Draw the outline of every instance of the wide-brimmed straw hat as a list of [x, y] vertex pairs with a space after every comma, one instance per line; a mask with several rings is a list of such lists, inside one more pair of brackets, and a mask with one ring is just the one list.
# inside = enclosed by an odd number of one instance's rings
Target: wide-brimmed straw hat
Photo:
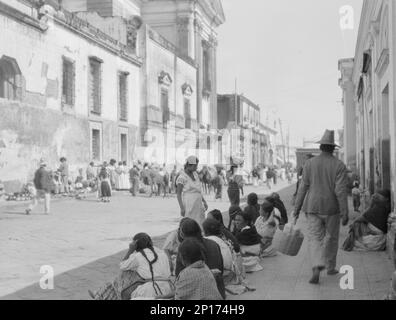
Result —
[[335, 135], [334, 130], [326, 130], [321, 140], [317, 142], [318, 144], [325, 145], [329, 145], [337, 147], [340, 147], [336, 144], [335, 143]]

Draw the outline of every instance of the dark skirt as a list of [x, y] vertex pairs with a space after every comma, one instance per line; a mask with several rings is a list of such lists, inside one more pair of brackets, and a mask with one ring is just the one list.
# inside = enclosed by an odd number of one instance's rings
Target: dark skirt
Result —
[[111, 197], [111, 189], [109, 183], [106, 181], [102, 181], [101, 184], [101, 196], [104, 197]]
[[239, 207], [240, 201], [240, 189], [228, 188], [227, 192], [231, 205], [238, 205]]

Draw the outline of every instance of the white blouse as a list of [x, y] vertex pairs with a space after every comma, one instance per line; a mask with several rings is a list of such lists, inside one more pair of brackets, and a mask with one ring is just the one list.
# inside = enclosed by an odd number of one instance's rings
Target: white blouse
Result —
[[[128, 259], [120, 263], [120, 269], [123, 271], [132, 270], [130, 271], [135, 271], [144, 279], [151, 279], [151, 275], [150, 268], [149, 264], [143, 255], [139, 252], [133, 252]], [[157, 261], [152, 265], [154, 277], [157, 278], [169, 278], [171, 275], [169, 260], [167, 256], [164, 251], [158, 248], [154, 247], [154, 251], [157, 253], [158, 257]], [[144, 249], [145, 254], [150, 261], [154, 260], [154, 255], [150, 249]]]

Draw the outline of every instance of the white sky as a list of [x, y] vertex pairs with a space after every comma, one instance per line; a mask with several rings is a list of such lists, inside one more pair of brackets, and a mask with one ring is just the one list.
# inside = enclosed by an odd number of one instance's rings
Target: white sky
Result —
[[[302, 145], [303, 138], [310, 139], [319, 139], [326, 129], [337, 130], [343, 127], [341, 99], [341, 90], [338, 86], [338, 59], [354, 56], [357, 35], [362, 4], [361, 0], [222, 0], [227, 22], [219, 28], [218, 67], [218, 90], [220, 94], [234, 92], [236, 77], [238, 91], [259, 105], [273, 117], [282, 119], [284, 131], [290, 126], [290, 144], [297, 146]], [[354, 29], [342, 31], [340, 27], [340, 7], [350, 4], [354, 9]]]

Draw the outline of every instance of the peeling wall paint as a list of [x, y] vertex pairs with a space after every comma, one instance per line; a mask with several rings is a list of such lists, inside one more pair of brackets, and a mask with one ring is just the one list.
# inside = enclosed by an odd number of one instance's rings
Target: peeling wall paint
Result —
[[[71, 176], [74, 178], [77, 174], [79, 168], [85, 169], [90, 161], [90, 121], [86, 118], [80, 118], [57, 111], [35, 107], [17, 102], [11, 102], [0, 98], [0, 181], [6, 182], [6, 192], [17, 192], [21, 184], [32, 180], [35, 171], [41, 158], [46, 158], [50, 169], [55, 170], [59, 167], [59, 159], [63, 156], [67, 158], [69, 163]], [[103, 121], [103, 160], [119, 159], [119, 131], [120, 127], [117, 122]], [[138, 131], [137, 127], [131, 126], [124, 127], [128, 133], [128, 147], [129, 161], [134, 158]]]

